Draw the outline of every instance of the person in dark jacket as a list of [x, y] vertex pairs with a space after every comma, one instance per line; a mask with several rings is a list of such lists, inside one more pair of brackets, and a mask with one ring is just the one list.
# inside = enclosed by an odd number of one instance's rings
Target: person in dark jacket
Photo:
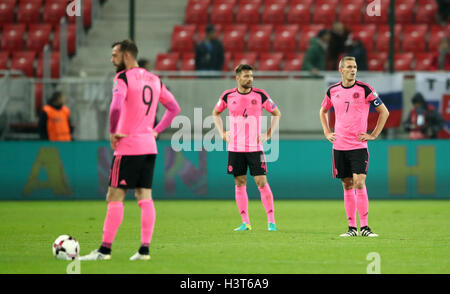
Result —
[[413, 108], [410, 113], [407, 119], [403, 124], [405, 131], [409, 132], [409, 139], [413, 140], [418, 139], [436, 139], [439, 132], [443, 129], [444, 123], [443, 119], [439, 112], [435, 110], [433, 106], [428, 104], [421, 93], [417, 93], [412, 97]]
[[38, 126], [38, 130], [41, 140], [58, 141], [72, 141], [72, 135], [74, 128], [70, 120], [70, 111], [68, 107], [64, 105], [65, 103], [65, 97], [64, 93], [58, 91], [54, 93], [49, 100], [48, 104], [44, 106], [39, 119]]
[[367, 71], [368, 69], [367, 52], [361, 40], [357, 38], [354, 38], [351, 45], [347, 47], [347, 55], [355, 57], [358, 67], [358, 71]]
[[318, 74], [318, 71], [322, 71], [326, 70], [326, 64], [327, 50], [330, 39], [330, 32], [325, 29], [320, 31], [319, 31], [316, 37], [311, 38], [309, 46], [306, 51], [305, 54], [302, 69], [304, 71], [310, 71], [314, 74]]
[[223, 67], [224, 61], [224, 49], [222, 43], [215, 36], [216, 31], [213, 25], [206, 25], [206, 32], [205, 39], [196, 45], [195, 52], [195, 70], [210, 70], [221, 71]]

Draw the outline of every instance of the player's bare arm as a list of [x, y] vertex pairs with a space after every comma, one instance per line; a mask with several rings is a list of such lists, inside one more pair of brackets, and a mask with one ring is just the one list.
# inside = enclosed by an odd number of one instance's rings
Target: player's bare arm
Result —
[[381, 105], [375, 108], [379, 115], [377, 122], [377, 124], [375, 128], [371, 134], [361, 133], [359, 139], [361, 141], [368, 141], [375, 140], [379, 135], [382, 131], [389, 116], [389, 112], [385, 105], [381, 103]]
[[328, 120], [327, 113], [328, 115], [328, 110], [324, 109], [325, 108], [321, 107], [320, 112], [320, 119], [324, 133], [326, 139], [332, 143], [336, 140], [336, 134], [330, 131]]
[[258, 139], [260, 143], [263, 143], [270, 139], [275, 129], [276, 130], [277, 129], [281, 118], [281, 113], [279, 109], [278, 108], [271, 112], [271, 113], [273, 117], [271, 123], [271, 125], [267, 131], [267, 133], [265, 134], [261, 134]]
[[223, 122], [221, 116], [221, 112], [219, 112], [215, 107], [212, 114], [215, 125], [215, 126], [221, 135], [223, 140], [228, 143], [229, 143], [230, 139], [229, 136], [229, 132], [226, 132], [223, 127]]

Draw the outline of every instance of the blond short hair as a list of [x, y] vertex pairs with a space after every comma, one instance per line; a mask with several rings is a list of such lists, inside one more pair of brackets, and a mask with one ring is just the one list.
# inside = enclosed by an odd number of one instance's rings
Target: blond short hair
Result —
[[345, 60], [346, 61], [353, 61], [357, 62], [356, 61], [355, 57], [350, 56], [346, 56], [342, 58], [339, 63], [339, 68], [343, 68]]

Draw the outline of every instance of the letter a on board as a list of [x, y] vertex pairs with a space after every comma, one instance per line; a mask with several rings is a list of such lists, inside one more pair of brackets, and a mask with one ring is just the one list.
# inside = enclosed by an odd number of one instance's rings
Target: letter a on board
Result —
[[[63, 164], [60, 157], [58, 149], [54, 147], [44, 147], [46, 148], [41, 148], [34, 163], [29, 177], [23, 192], [24, 195], [31, 195], [35, 190], [46, 189], [52, 190], [55, 195], [71, 195], [72, 193], [71, 189], [66, 179]], [[44, 181], [38, 179], [41, 169], [45, 169], [48, 176], [48, 179]]]

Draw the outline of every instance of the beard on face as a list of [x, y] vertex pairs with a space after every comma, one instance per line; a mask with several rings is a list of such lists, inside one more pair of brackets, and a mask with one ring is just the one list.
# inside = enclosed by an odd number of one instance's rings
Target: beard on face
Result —
[[123, 61], [119, 64], [114, 66], [116, 66], [116, 73], [118, 73], [126, 69], [125, 63]]
[[252, 83], [246, 83], [248, 84], [244, 84], [240, 85], [243, 87], [241, 88], [248, 89], [252, 88]]

